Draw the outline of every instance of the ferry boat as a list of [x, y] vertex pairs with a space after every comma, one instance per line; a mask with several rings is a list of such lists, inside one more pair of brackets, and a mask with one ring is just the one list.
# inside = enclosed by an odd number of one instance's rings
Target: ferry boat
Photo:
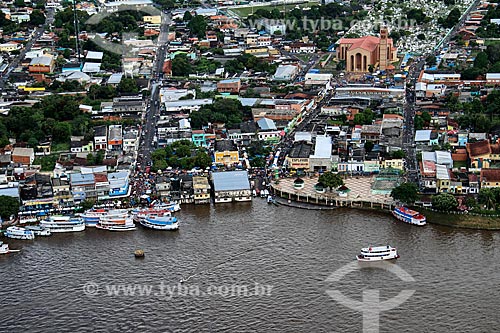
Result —
[[153, 206], [153, 208], [158, 209], [163, 209], [167, 210], [171, 212], [176, 212], [181, 210], [181, 208], [179, 204], [175, 202], [169, 202], [167, 203], [160, 203]]
[[0, 243], [0, 254], [7, 254], [11, 253], [20, 252], [20, 250], [14, 250], [9, 248], [8, 244], [4, 243], [1, 240]]
[[139, 222], [143, 219], [147, 217], [154, 217], [169, 216], [171, 215], [171, 211], [166, 209], [152, 208], [148, 208], [144, 209], [141, 209], [133, 211], [133, 216], [134, 222]]
[[6, 237], [14, 239], [27, 240], [32, 240], [36, 237], [33, 231], [27, 230], [25, 228], [14, 226], [12, 226], [7, 228], [4, 234]]
[[85, 230], [85, 224], [83, 220], [84, 219], [67, 216], [54, 215], [40, 222], [40, 227], [47, 229], [52, 233], [73, 232], [79, 232]]
[[412, 224], [415, 225], [422, 226], [426, 224], [426, 220], [425, 216], [416, 211], [415, 211], [403, 206], [400, 206], [395, 208], [392, 213], [397, 219], [406, 223]]
[[365, 248], [361, 248], [361, 253], [356, 257], [358, 261], [369, 262], [396, 259], [400, 257], [397, 253], [397, 249], [388, 245], [386, 246], [381, 246]]
[[105, 216], [101, 218], [99, 222], [96, 226], [96, 228], [104, 230], [113, 231], [132, 231], [137, 229], [134, 223], [132, 218], [127, 215], [123, 217], [121, 216]]
[[128, 213], [128, 211], [124, 209], [92, 209], [85, 211], [81, 216], [85, 223], [87, 227], [96, 227], [102, 217], [107, 216], [126, 216]]
[[178, 219], [175, 217], [169, 215], [162, 216], [149, 216], [140, 220], [139, 223], [143, 226], [147, 228], [158, 230], [178, 230], [179, 226]]
[[37, 236], [49, 236], [52, 234], [51, 231], [40, 226], [26, 226], [25, 229], [28, 230], [33, 231], [36, 237]]

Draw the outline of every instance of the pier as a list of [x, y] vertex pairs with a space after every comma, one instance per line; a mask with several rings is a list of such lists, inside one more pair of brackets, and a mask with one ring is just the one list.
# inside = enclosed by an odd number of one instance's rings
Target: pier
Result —
[[366, 177], [362, 176], [348, 177], [343, 180], [348, 190], [343, 192], [331, 191], [326, 188], [324, 192], [316, 190], [315, 186], [318, 182], [318, 177], [306, 177], [302, 178], [304, 183], [302, 188], [297, 188], [294, 184], [295, 178], [288, 178], [280, 179], [271, 183], [272, 191], [277, 198], [276, 203], [299, 208], [311, 209], [315, 206], [319, 207], [315, 209], [344, 207], [377, 209], [390, 211], [394, 208], [395, 204], [394, 200], [387, 194], [376, 194], [372, 193], [372, 185], [375, 180], [373, 176]]

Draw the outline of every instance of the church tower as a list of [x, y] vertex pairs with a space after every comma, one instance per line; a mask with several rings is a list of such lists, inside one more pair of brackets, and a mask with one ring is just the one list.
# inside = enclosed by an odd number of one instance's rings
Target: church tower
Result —
[[382, 26], [380, 29], [379, 51], [379, 66], [380, 70], [386, 70], [386, 69], [388, 65], [388, 30], [386, 26]]

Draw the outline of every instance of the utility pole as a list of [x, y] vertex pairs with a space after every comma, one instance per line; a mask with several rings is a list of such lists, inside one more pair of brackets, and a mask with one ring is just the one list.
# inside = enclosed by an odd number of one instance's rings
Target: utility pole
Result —
[[80, 66], [80, 61], [81, 57], [79, 41], [79, 29], [78, 18], [76, 8], [76, 0], [73, 0], [73, 7], [74, 19], [75, 39], [76, 49], [78, 62]]

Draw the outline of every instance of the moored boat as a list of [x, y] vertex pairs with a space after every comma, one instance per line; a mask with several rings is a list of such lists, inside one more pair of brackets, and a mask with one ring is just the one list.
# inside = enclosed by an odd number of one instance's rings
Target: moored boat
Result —
[[85, 224], [83, 219], [74, 217], [66, 216], [55, 215], [48, 218], [40, 222], [40, 227], [47, 229], [52, 233], [73, 232], [79, 232], [85, 230]]
[[104, 230], [113, 231], [132, 231], [137, 229], [131, 217], [127, 215], [124, 216], [105, 216], [101, 218], [99, 222], [96, 226], [96, 228]]
[[412, 224], [415, 225], [422, 226], [426, 224], [426, 217], [418, 212], [416, 211], [403, 206], [399, 206], [401, 207], [396, 207], [392, 212], [392, 213], [397, 219], [406, 223]]
[[142, 209], [134, 211], [133, 213], [133, 217], [135, 222], [139, 222], [143, 219], [149, 216], [151, 217], [154, 216], [169, 216], [171, 215], [171, 211], [166, 209], [154, 208], [145, 208], [147, 209]]
[[25, 228], [26, 230], [30, 230], [34, 232], [35, 236], [49, 236], [51, 235], [51, 231], [40, 226], [26, 226]]
[[153, 208], [158, 209], [163, 209], [167, 210], [171, 212], [176, 212], [181, 210], [181, 208], [179, 204], [175, 202], [169, 202], [167, 203], [160, 203], [153, 206]]
[[14, 239], [27, 240], [32, 240], [36, 237], [33, 231], [27, 230], [25, 228], [14, 226], [12, 226], [7, 228], [4, 234], [6, 237]]
[[124, 209], [91, 209], [86, 211], [81, 215], [81, 216], [85, 223], [87, 227], [95, 227], [99, 222], [102, 217], [109, 216], [126, 216], [128, 213], [128, 211]]
[[140, 220], [139, 223], [143, 226], [147, 228], [158, 230], [177, 230], [179, 227], [178, 218], [168, 215], [163, 216], [149, 216]]
[[7, 254], [11, 253], [20, 252], [20, 250], [16, 250], [10, 249], [8, 244], [4, 243], [1, 240], [0, 243], [0, 254]]
[[386, 260], [390, 260], [399, 258], [399, 255], [397, 253], [397, 249], [388, 245], [386, 246], [381, 246], [365, 248], [361, 248], [361, 253], [356, 257], [358, 261], [370, 262]]

